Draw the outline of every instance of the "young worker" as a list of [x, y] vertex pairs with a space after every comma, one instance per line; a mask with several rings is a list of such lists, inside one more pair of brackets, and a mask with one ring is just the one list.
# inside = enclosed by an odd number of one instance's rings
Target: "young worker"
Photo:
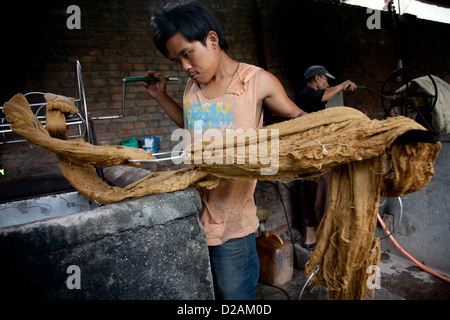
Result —
[[[158, 50], [169, 59], [180, 66], [189, 78], [183, 95], [183, 107], [179, 106], [166, 92], [166, 81], [162, 73], [150, 70], [145, 75], [157, 77], [160, 82], [147, 82], [143, 84], [150, 95], [179, 127], [191, 129], [202, 120], [204, 130], [209, 128], [228, 129], [245, 129], [262, 127], [263, 105], [276, 115], [287, 117], [295, 117], [306, 114], [287, 97], [284, 89], [275, 76], [255, 66], [236, 61], [227, 54], [228, 45], [217, 21], [208, 9], [196, 2], [184, 2], [182, 3], [169, 3], [159, 10], [153, 10], [151, 22], [154, 29], [154, 41]], [[201, 190], [203, 207], [199, 213], [200, 220], [205, 232], [209, 249], [217, 299], [255, 299], [255, 288], [259, 275], [259, 263], [255, 245], [255, 233], [259, 225], [253, 195], [257, 180], [241, 181], [230, 179], [227, 183], [211, 190]]]

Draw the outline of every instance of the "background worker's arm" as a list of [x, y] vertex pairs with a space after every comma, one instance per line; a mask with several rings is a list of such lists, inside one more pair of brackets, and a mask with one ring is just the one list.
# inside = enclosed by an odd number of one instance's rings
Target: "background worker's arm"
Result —
[[356, 90], [356, 84], [353, 82], [349, 80], [346, 81], [336, 86], [327, 88], [326, 87], [325, 92], [322, 98], [322, 102], [325, 102], [329, 100], [340, 91], [352, 91]]
[[297, 117], [302, 116], [307, 114], [294, 103], [287, 95], [282, 85], [278, 79], [273, 75], [266, 71], [262, 70], [258, 72], [258, 99], [262, 100], [264, 104], [274, 116], [283, 117]]
[[184, 127], [183, 109], [168, 95], [166, 91], [167, 81], [162, 74], [152, 71], [148, 71], [145, 76], [150, 77], [152, 76], [157, 78], [161, 81], [155, 81], [143, 82], [143, 85], [146, 89], [152, 98], [154, 98], [162, 108], [174, 122], [178, 126], [182, 128]]

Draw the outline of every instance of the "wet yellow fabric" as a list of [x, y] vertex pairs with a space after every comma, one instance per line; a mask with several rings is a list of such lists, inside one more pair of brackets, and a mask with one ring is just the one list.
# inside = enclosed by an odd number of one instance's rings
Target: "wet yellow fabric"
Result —
[[51, 93], [45, 93], [44, 96], [47, 102], [46, 105], [46, 128], [49, 133], [53, 137], [61, 139], [68, 139], [68, 132], [66, 126], [66, 115], [70, 114], [74, 115], [78, 113], [78, 110], [75, 105], [75, 100], [76, 99], [53, 94]]
[[[417, 191], [429, 182], [434, 173], [433, 165], [441, 148], [441, 143], [418, 143], [399, 144], [394, 141], [409, 130], [426, 130], [413, 120], [403, 117], [390, 118], [385, 120], [372, 120], [357, 110], [345, 107], [335, 107], [242, 134], [237, 134], [235, 139], [219, 139], [195, 143], [187, 148], [194, 166], [179, 170], [154, 173], [123, 188], [109, 186], [97, 176], [93, 166], [112, 166], [120, 164], [129, 164], [128, 160], [145, 160], [153, 157], [144, 150], [119, 146], [94, 146], [80, 139], [66, 140], [52, 138], [42, 124], [35, 127], [34, 116], [24, 96], [18, 94], [5, 104], [4, 111], [13, 130], [27, 139], [30, 143], [40, 145], [57, 154], [59, 158], [63, 174], [79, 192], [87, 198], [103, 204], [111, 203], [155, 193], [169, 192], [183, 189], [191, 185], [213, 188], [226, 178], [286, 181], [309, 178], [321, 170], [330, 169], [330, 206], [318, 229], [316, 247], [305, 269], [307, 276], [320, 264], [320, 270], [314, 275], [313, 281], [330, 288], [329, 298], [334, 299], [363, 299], [367, 292], [367, 266], [378, 265], [380, 252], [379, 241], [374, 236], [379, 199], [380, 195], [394, 197]], [[280, 155], [270, 163], [253, 154], [259, 150], [252, 147], [265, 141], [264, 137], [270, 137], [273, 132], [279, 133], [265, 145], [268, 156], [275, 150]], [[276, 159], [276, 174], [262, 175], [261, 169], [273, 166]], [[225, 154], [228, 149], [245, 148], [244, 158], [237, 153]], [[259, 159], [254, 163], [249, 163], [251, 159]], [[272, 143], [278, 149], [271, 149]], [[247, 138], [239, 139], [243, 134]], [[196, 163], [195, 158], [202, 161]]]

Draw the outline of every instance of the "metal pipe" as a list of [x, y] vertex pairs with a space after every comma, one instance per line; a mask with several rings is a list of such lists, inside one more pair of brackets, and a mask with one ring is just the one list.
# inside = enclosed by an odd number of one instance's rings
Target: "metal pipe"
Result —
[[82, 78], [82, 71], [80, 62], [76, 59], [76, 69], [77, 83], [79, 95], [79, 99], [81, 106], [82, 112], [84, 112], [86, 130], [87, 142], [91, 143], [91, 135], [89, 125], [89, 121], [87, 107], [84, 86]]
[[[157, 78], [152, 76], [150, 77], [126, 77], [121, 80], [124, 82], [138, 82], [142, 81], [147, 82], [157, 82], [161, 81]], [[168, 81], [176, 81], [180, 80], [176, 77], [172, 77], [167, 76], [163, 77]]]
[[[122, 80], [122, 115], [120, 116], [112, 116], [108, 118], [110, 119], [117, 118], [121, 117], [120, 118], [124, 117], [125, 111], [125, 104], [126, 88], [125, 90], [126, 85], [125, 84], [129, 82], [139, 82], [143, 81], [158, 82], [159, 80], [158, 78], [151, 76], [153, 77], [124, 77]], [[165, 76], [164, 78], [168, 81], [177, 81], [180, 80], [176, 77], [171, 77]], [[106, 117], [102, 117], [102, 119], [106, 119]]]

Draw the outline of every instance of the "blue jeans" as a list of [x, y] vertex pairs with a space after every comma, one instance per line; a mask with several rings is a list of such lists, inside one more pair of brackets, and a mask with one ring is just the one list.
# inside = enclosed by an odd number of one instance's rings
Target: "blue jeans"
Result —
[[254, 233], [247, 236], [242, 238], [232, 239], [218, 246], [209, 246], [209, 250], [211, 262], [212, 272], [214, 280], [216, 299], [223, 300], [253, 300], [256, 298], [255, 289], [259, 276], [259, 259], [257, 253]]

